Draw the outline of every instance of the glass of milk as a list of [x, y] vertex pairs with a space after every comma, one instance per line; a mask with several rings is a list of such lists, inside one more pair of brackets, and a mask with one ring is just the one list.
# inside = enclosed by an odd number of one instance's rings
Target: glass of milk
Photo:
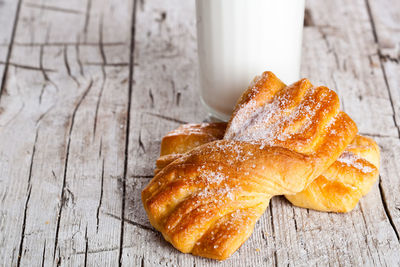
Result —
[[299, 79], [302, 35], [304, 12], [304, 0], [196, 0], [197, 29], [199, 64], [200, 93], [202, 101], [212, 116], [222, 120], [228, 120], [237, 100], [253, 79], [256, 76], [267, 70], [274, 72], [284, 83], [289, 84]]

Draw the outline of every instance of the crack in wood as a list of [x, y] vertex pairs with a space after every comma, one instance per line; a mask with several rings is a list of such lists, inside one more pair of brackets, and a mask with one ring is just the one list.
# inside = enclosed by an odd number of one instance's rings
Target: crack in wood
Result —
[[69, 203], [71, 203], [71, 206], [75, 206], [75, 197], [72, 191], [67, 187], [65, 189], [65, 193], [63, 194], [63, 198], [61, 200], [61, 206], [65, 206], [69, 207]]
[[107, 77], [106, 75], [105, 66], [103, 65], [107, 64], [107, 62], [104, 50], [103, 43], [103, 14], [102, 14], [100, 19], [99, 26], [99, 46], [102, 62], [101, 67], [102, 77], [102, 81], [100, 90], [96, 104], [94, 121], [93, 130], [93, 141], [96, 135], [96, 134], [98, 118], [98, 113], [103, 93], [104, 90]]
[[147, 178], [152, 178], [155, 176], [153, 175], [131, 175], [130, 178], [144, 178], [149, 179]]
[[[5, 191], [1, 200], [2, 203], [4, 203], [8, 193], [8, 191]], [[1, 228], [0, 227], [0, 229], [1, 229]]]
[[67, 72], [68, 76], [77, 84], [77, 87], [80, 87], [80, 84], [76, 77], [72, 75], [71, 70], [68, 59], [68, 50], [67, 46], [64, 46], [63, 52], [63, 56], [64, 62]]
[[57, 267], [61, 266], [62, 260], [60, 256], [61, 256], [60, 247], [58, 250], [58, 254], [59, 258], [58, 256], [56, 264]]
[[[99, 150], [98, 157], [101, 158], [102, 154], [102, 138], [103, 138], [101, 135], [99, 146]], [[104, 162], [104, 159], [103, 160]]]
[[141, 129], [139, 132], [138, 140], [139, 148], [143, 151], [141, 152], [146, 153], [146, 150], [144, 145], [142, 141], [141, 134]]
[[[0, 65], [4, 65], [8, 64], [10, 66], [14, 66], [12, 67], [19, 68], [28, 70], [37, 71], [44, 71], [39, 67], [38, 67], [27, 65], [21, 64], [10, 62], [9, 63], [2, 61], [0, 61]], [[56, 70], [52, 69], [46, 69], [48, 68], [44, 69], [47, 72], [56, 72]]]
[[24, 212], [22, 229], [21, 234], [19, 250], [18, 254], [17, 267], [21, 266], [20, 265], [23, 251], [23, 246], [25, 234], [26, 222], [27, 212], [28, 204], [30, 199], [31, 193], [31, 186], [29, 186], [27, 198], [25, 204]]
[[79, 40], [78, 38], [78, 43], [77, 43], [74, 45], [76, 53], [77, 62], [81, 76], [85, 77], [84, 72], [83, 65], [80, 58], [80, 51], [79, 44]]
[[39, 104], [41, 104], [44, 92], [46, 87], [46, 83], [43, 83], [39, 96]]
[[34, 143], [32, 149], [32, 155], [31, 155], [29, 171], [28, 175], [27, 196], [24, 208], [23, 222], [20, 240], [20, 244], [19, 248], [17, 264], [18, 267], [20, 266], [23, 251], [23, 247], [25, 235], [26, 222], [28, 206], [31, 194], [32, 188], [31, 180], [32, 178], [33, 164], [36, 152], [36, 146], [38, 139], [39, 128], [37, 128]]
[[86, 43], [87, 39], [87, 35], [88, 27], [90, 19], [90, 15], [91, 9], [92, 0], [87, 0], [86, 10], [85, 15], [85, 19], [83, 31], [84, 35], [84, 40]]
[[57, 218], [56, 230], [54, 242], [53, 260], [54, 260], [56, 256], [56, 252], [58, 244], [58, 237], [61, 219], [62, 211], [64, 207], [64, 200], [63, 202], [66, 186], [66, 181], [68, 165], [69, 156], [69, 152], [71, 141], [71, 137], [72, 131], [74, 126], [75, 116], [81, 104], [85, 98], [88, 94], [93, 85], [93, 80], [91, 80], [88, 86], [79, 99], [73, 110], [71, 117], [70, 128], [69, 128], [67, 145], [64, 166], [63, 182], [62, 186], [61, 195], [60, 201], [61, 199], [61, 204], [59, 210]]
[[14, 18], [14, 22], [11, 34], [10, 41], [9, 45], [8, 46], [6, 58], [5, 65], [3, 72], [3, 74], [0, 86], [0, 101], [2, 95], [5, 90], [7, 78], [9, 64], [11, 57], [15, 36], [17, 25], [19, 20], [19, 16], [21, 7], [22, 0], [18, 0], [18, 2]]
[[400, 127], [397, 122], [396, 117], [396, 109], [395, 109], [393, 100], [389, 84], [386, 72], [385, 67], [382, 61], [381, 56], [380, 58], [381, 63], [381, 67], [383, 74], [383, 75], [385, 82], [386, 87], [388, 92], [390, 103], [392, 108], [393, 116], [392, 115], [393, 119], [394, 125], [397, 129], [398, 136], [400, 139]]
[[144, 11], [145, 0], [139, 0], [140, 2], [140, 7], [141, 11]]
[[[99, 42], [51, 42], [37, 43], [29, 42], [31, 43], [14, 42], [13, 45], [16, 46], [30, 47], [43, 46], [47, 46], [51, 47], [54, 46], [56, 47], [61, 46], [59, 47], [68, 46], [77, 46], [75, 45], [84, 46], [89, 46], [98, 47]], [[106, 42], [102, 44], [104, 47], [109, 46], [115, 46], [128, 45], [127, 43], [123, 42]]]
[[365, 3], [368, 15], [372, 30], [373, 37], [375, 42], [379, 46], [378, 38], [375, 24], [373, 20], [371, 9], [368, 0], [365, 0]]
[[45, 258], [46, 252], [46, 240], [45, 238], [44, 243], [42, 255], [42, 261], [41, 266], [44, 267]]
[[363, 220], [365, 226], [368, 231], [367, 225], [368, 226], [365, 216], [361, 203], [359, 203], [359, 206], [360, 210]]
[[103, 63], [95, 62], [85, 62], [84, 65], [93, 66], [111, 67], [124, 67], [129, 66], [129, 63], [123, 62], [110, 63], [106, 63], [102, 62]]
[[170, 81], [172, 90], [172, 95], [175, 96], [176, 88], [175, 82], [172, 78]]
[[[93, 254], [97, 253], [106, 252], [114, 251], [119, 249], [119, 245], [118, 247], [107, 248], [103, 249], [91, 250], [87, 251], [87, 254]], [[74, 254], [80, 255], [78, 254], [83, 254], [86, 252], [81, 252], [81, 251]]]
[[38, 125], [45, 116], [55, 107], [55, 104], [52, 105], [52, 106], [48, 108], [45, 112], [40, 115], [36, 121], [36, 125]]
[[377, 55], [375, 54], [371, 55], [367, 55], [369, 56], [367, 57], [369, 62], [370, 67], [373, 67], [375, 65], [372, 57]]
[[370, 133], [359, 132], [360, 135], [363, 135], [376, 138], [390, 138], [399, 139], [398, 137], [389, 135], [384, 135], [380, 134]]
[[54, 179], [57, 180], [57, 176], [55, 174], [54, 170], [51, 171]]
[[385, 55], [381, 53], [379, 53], [380, 58], [385, 62], [388, 61], [398, 64], [400, 63], [400, 56], [396, 58], [391, 56], [392, 55]]
[[278, 265], [277, 249], [277, 245], [276, 241], [274, 225], [273, 214], [272, 201], [270, 201], [269, 206], [271, 217], [270, 215], [270, 220], [272, 232], [272, 237], [274, 241], [275, 250], [274, 251], [274, 265], [277, 267]]
[[180, 104], [181, 92], [177, 92], [176, 95], [176, 105], [179, 106]]
[[14, 265], [14, 261], [15, 255], [16, 247], [14, 247], [12, 253], [11, 263]]
[[296, 218], [295, 213], [293, 205], [292, 207], [293, 217], [292, 218], [294, 222], [295, 230], [297, 233], [298, 231], [298, 227]]
[[102, 249], [94, 250], [83, 251], [75, 253], [76, 255], [85, 254], [86, 257], [87, 255], [88, 254], [92, 254], [106, 252], [114, 251], [119, 249], [119, 246], [117, 246], [115, 247]]
[[369, 2], [369, 0], [365, 0], [365, 4], [366, 6], [369, 19], [371, 26], [374, 39], [374, 40], [377, 45], [377, 52], [379, 56], [380, 65], [388, 94], [392, 110], [394, 125], [397, 129], [398, 136], [400, 139], [400, 127], [397, 122], [396, 117], [396, 109], [395, 109], [390, 87], [388, 80], [386, 71], [385, 66], [383, 62], [382, 54], [379, 45], [379, 41], [378, 37], [374, 20], [372, 14]]
[[[89, 250], [88, 249], [87, 254], [94, 254], [98, 253], [107, 252], [118, 250], [119, 250], [119, 246], [115, 246], [115, 247], [99, 249], [95, 250]], [[84, 251], [79, 251], [73, 254], [77, 255], [81, 255], [87, 253]], [[131, 248], [131, 246], [126, 246], [123, 248]]]
[[[43, 61], [44, 51], [44, 46], [40, 46], [39, 57], [39, 69], [41, 70], [43, 77], [43, 78], [45, 81], [45, 82], [42, 87], [39, 97], [39, 104], [41, 104], [44, 91], [47, 86], [47, 83], [49, 83], [53, 85], [56, 89], [58, 92], [59, 90], [58, 86], [49, 78], [49, 77], [46, 70], [45, 70]], [[46, 37], [46, 41], [48, 38], [49, 37]]]
[[59, 7], [46, 5], [33, 3], [27, 2], [29, 3], [24, 3], [24, 6], [32, 8], [37, 8], [43, 10], [47, 10], [52, 11], [65, 13], [72, 14], [82, 14], [83, 12], [78, 10], [70, 9]]
[[386, 196], [383, 189], [382, 184], [382, 180], [380, 176], [379, 179], [379, 190], [381, 199], [384, 209], [385, 214], [396, 236], [399, 243], [400, 243], [400, 235], [398, 229], [397, 229], [387, 203]]
[[104, 158], [102, 162], [101, 180], [101, 184], [99, 202], [97, 209], [96, 218], [97, 222], [96, 227], [96, 231], [98, 234], [99, 224], [99, 215], [102, 204], [103, 195], [104, 177]]
[[318, 30], [325, 43], [328, 50], [328, 53], [332, 53], [334, 57], [337, 68], [340, 69], [340, 67], [339, 58], [337, 53], [334, 48], [335, 47], [332, 47], [329, 41], [327, 36], [323, 30], [323, 27], [317, 27]]
[[149, 95], [151, 103], [150, 107], [153, 108], [154, 108], [154, 98], [151, 88], [149, 90]]
[[106, 54], [105, 53], [103, 43], [103, 32], [104, 14], [102, 13], [100, 17], [99, 26], [99, 45], [100, 53], [102, 60], [103, 63], [106, 64], [107, 64]]
[[162, 23], [166, 20], [167, 14], [165, 11], [161, 11], [163, 12], [160, 12], [160, 17], [155, 19], [156, 22], [161, 23]]
[[264, 230], [261, 230], [261, 236], [267, 243], [268, 244], [267, 234], [268, 235]]
[[174, 118], [159, 114], [150, 112], [144, 112], [144, 114], [150, 115], [156, 117], [169, 121], [180, 124], [187, 124], [188, 122]]
[[158, 231], [151, 227], [149, 227], [145, 225], [139, 223], [125, 218], [126, 219], [121, 220], [121, 218], [120, 217], [110, 213], [106, 212], [102, 213], [106, 215], [107, 215], [115, 219], [122, 221], [126, 222], [131, 225], [135, 226], [144, 230], [150, 231], [158, 234]]
[[3, 124], [0, 125], [0, 127], [5, 127], [9, 125], [9, 123], [10, 123], [15, 120], [22, 111], [24, 108], [25, 107], [25, 103], [22, 103], [21, 107], [19, 109], [8, 121]]
[[85, 237], [85, 254], [84, 263], [84, 267], [88, 266], [87, 265], [88, 253], [88, 239], [87, 230], [87, 226], [86, 224]]
[[125, 134], [124, 169], [123, 176], [122, 203], [121, 214], [120, 245], [119, 250], [118, 263], [120, 267], [122, 266], [122, 261], [123, 245], [124, 233], [125, 211], [126, 187], [126, 181], [128, 169], [129, 149], [130, 124], [131, 108], [132, 97], [133, 83], [134, 59], [135, 42], [136, 24], [136, 19], [137, 1], [133, 1], [133, 6], [131, 18], [131, 29], [130, 48], [129, 69], [128, 80], [129, 78], [128, 87], [128, 95], [126, 127]]
[[309, 8], [305, 8], [304, 19], [304, 27], [310, 27], [315, 26], [314, 19], [313, 21], [311, 10]]

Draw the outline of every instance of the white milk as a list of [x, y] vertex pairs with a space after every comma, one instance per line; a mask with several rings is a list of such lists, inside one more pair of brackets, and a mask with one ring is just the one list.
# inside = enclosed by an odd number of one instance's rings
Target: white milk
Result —
[[304, 9], [304, 0], [196, 0], [198, 49], [200, 68], [200, 90], [202, 100], [212, 115], [223, 120], [228, 119], [238, 98], [247, 87], [256, 75], [260, 75], [264, 71], [269, 70], [273, 72], [284, 82], [288, 84], [298, 80], [299, 76]]

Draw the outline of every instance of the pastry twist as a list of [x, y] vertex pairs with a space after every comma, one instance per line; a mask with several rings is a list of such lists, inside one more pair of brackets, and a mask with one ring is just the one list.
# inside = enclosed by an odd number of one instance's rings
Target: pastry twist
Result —
[[[340, 212], [347, 212], [352, 210], [356, 205], [361, 197], [367, 194], [377, 179], [379, 174], [379, 148], [372, 138], [357, 135], [351, 143], [337, 160], [308, 186], [302, 191], [293, 195], [284, 196], [293, 204], [297, 206], [321, 211]], [[157, 160], [155, 174], [173, 161], [181, 157], [183, 153], [187, 152], [196, 147], [209, 142], [222, 139], [227, 124], [224, 121], [219, 123], [186, 124], [170, 132], [162, 139], [161, 146], [160, 158]]]
[[354, 138], [357, 131], [355, 123], [343, 112], [339, 110], [339, 101], [336, 93], [325, 87], [313, 87], [307, 79], [303, 79], [290, 86], [285, 86], [272, 72], [264, 72], [244, 93], [238, 103], [224, 135], [224, 139], [207, 143], [191, 150], [169, 164], [159, 171], [142, 192], [143, 204], [152, 225], [163, 234], [164, 238], [180, 251], [215, 259], [223, 260], [235, 252], [250, 235], [258, 218], [262, 215], [269, 203], [270, 198], [275, 195], [291, 195], [302, 191], [317, 177], [335, 161]]

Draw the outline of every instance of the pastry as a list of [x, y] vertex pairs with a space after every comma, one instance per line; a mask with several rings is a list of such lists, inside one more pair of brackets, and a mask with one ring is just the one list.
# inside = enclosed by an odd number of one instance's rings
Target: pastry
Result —
[[340, 156], [356, 135], [357, 127], [350, 117], [339, 109], [339, 100], [335, 92], [325, 87], [314, 87], [307, 79], [303, 79], [289, 86], [285, 86], [272, 72], [265, 72], [246, 90], [237, 105], [225, 132], [224, 139], [210, 142], [192, 149], [170, 163], [158, 172], [142, 192], [142, 200], [151, 224], [162, 233], [165, 239], [182, 252], [220, 260], [226, 259], [250, 236], [257, 220], [263, 213], [274, 195], [295, 194], [302, 191]]
[[178, 128], [168, 134], [162, 139], [160, 153], [161, 157], [157, 160], [156, 165], [155, 174], [161, 169], [168, 164], [178, 157], [182, 154], [187, 152], [192, 149], [203, 144], [213, 141], [218, 140], [223, 138], [225, 131], [226, 127], [226, 123], [206, 123], [198, 124], [191, 123], [182, 125]]
[[[309, 185], [306, 189], [293, 195], [286, 195], [286, 198], [293, 204], [297, 206], [321, 211], [340, 212], [347, 212], [352, 210], [356, 205], [361, 197], [368, 193], [377, 179], [379, 174], [379, 148], [372, 138], [357, 135], [352, 142], [335, 162]], [[180, 157], [184, 153], [189, 151], [194, 148], [193, 144], [199, 146], [209, 142], [221, 139], [223, 134], [215, 135], [213, 134], [217, 129], [219, 133], [226, 128], [226, 123], [215, 123], [189, 124], [183, 125], [167, 134], [162, 140], [160, 157], [157, 161], [157, 172], [174, 160]], [[186, 140], [191, 140], [186, 147]], [[174, 147], [180, 148], [175, 151]], [[205, 137], [209, 138], [207, 142]]]
[[292, 204], [300, 207], [313, 209], [321, 211], [346, 212], [351, 211], [356, 205], [362, 196], [366, 195], [369, 192], [379, 176], [379, 167], [380, 155], [379, 148], [373, 139], [359, 135], [357, 135], [353, 141], [333, 164], [309, 185], [306, 189], [299, 193], [292, 195], [284, 195]]

